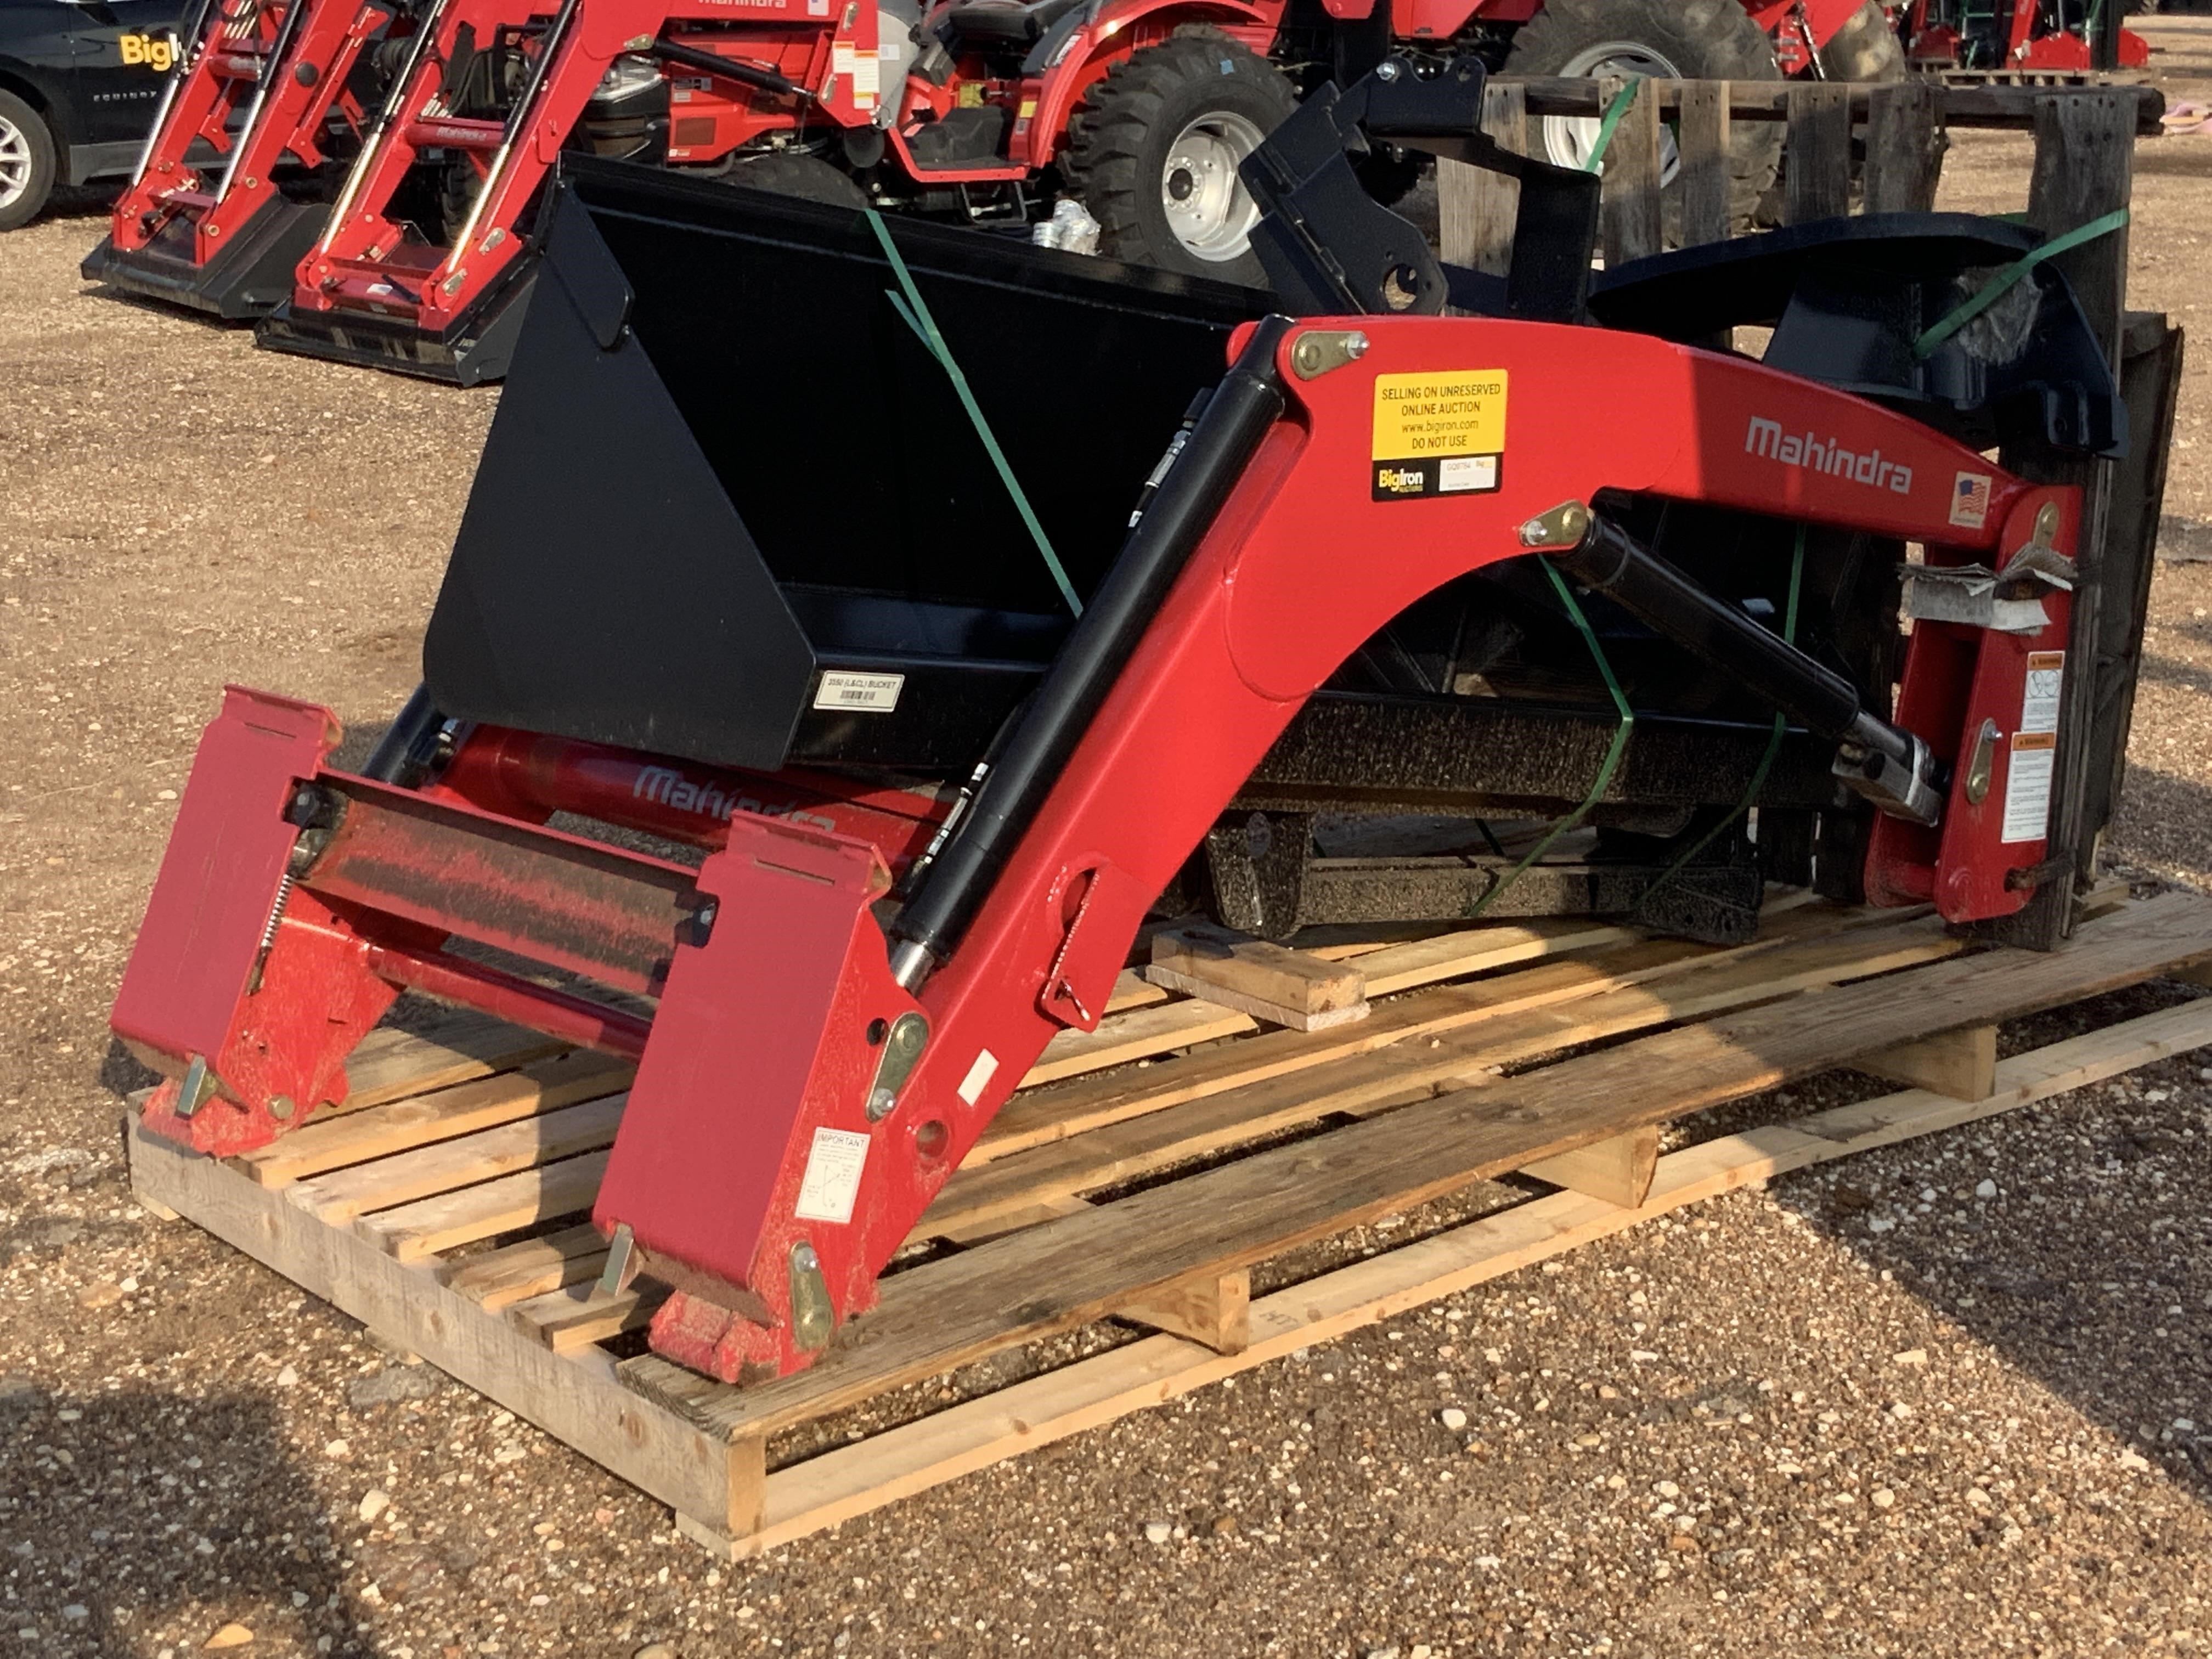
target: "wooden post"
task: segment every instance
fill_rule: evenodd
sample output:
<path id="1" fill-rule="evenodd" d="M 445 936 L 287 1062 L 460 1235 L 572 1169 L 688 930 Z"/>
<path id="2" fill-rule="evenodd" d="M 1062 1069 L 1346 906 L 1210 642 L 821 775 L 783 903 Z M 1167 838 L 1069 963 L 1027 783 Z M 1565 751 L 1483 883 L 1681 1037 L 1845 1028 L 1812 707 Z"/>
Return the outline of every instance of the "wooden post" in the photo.
<path id="1" fill-rule="evenodd" d="M 1866 213 L 1927 212 L 1933 209 L 1946 144 L 1940 116 L 1941 88 L 1928 79 L 1869 87 L 1863 207 Z"/>
<path id="2" fill-rule="evenodd" d="M 1443 262 L 1502 276 L 1508 271 L 1519 198 L 1518 181 L 1462 162 L 1444 159 L 1438 161 L 1439 249 Z M 1528 153 L 1525 90 L 1519 83 L 1492 83 L 1484 89 L 1482 130 L 1504 149 L 1517 154 Z"/>
<path id="3" fill-rule="evenodd" d="M 1118 1316 L 1196 1342 L 1224 1354 L 1238 1354 L 1249 1344 L 1249 1271 L 1242 1268 L 1224 1273 L 1206 1273 L 1164 1286 L 1116 1310 Z"/>
<path id="4" fill-rule="evenodd" d="M 1693 246 L 1728 240 L 1735 230 L 1729 201 L 1731 125 L 1729 82 L 1702 81 L 1677 82 L 1678 107 L 1677 143 L 1680 165 L 1680 246 Z"/>
<path id="5" fill-rule="evenodd" d="M 2085 494 L 2066 668 L 2062 684 L 2057 748 L 2046 859 L 2071 860 L 2071 872 L 2052 875 L 2039 885 L 2026 909 L 1980 929 L 1987 938 L 2036 949 L 2051 949 L 2073 931 L 2079 896 L 2093 884 L 2100 823 L 2088 822 L 2094 772 L 2110 763 L 2106 749 L 2123 734 L 2114 721 L 2100 720 L 2096 664 L 2112 504 L 2113 465 L 2087 457 L 2056 460 L 2001 453 L 2002 463 L 2033 482 L 2076 484 Z M 2052 94 L 2038 100 L 2035 116 L 2036 152 L 2028 207 L 2029 222 L 2045 234 L 2059 234 L 2129 204 L 2137 103 L 2133 89 Z M 2069 281 L 2092 330 L 2118 369 L 2129 236 L 2124 226 L 2051 261 Z M 2114 593 L 2114 603 L 2127 604 L 2129 594 Z"/>
<path id="6" fill-rule="evenodd" d="M 1850 115 L 1850 87 L 1843 83 L 1793 83 L 1788 89 L 1784 215 L 1785 223 L 1795 225 L 1847 215 L 1849 209 Z"/>
<path id="7" fill-rule="evenodd" d="M 1856 1068 L 1878 1077 L 1970 1103 L 1989 1099 L 1996 1087 L 1997 1027 L 1992 1024 L 1963 1028 L 1911 1043 L 1892 1046 L 1853 1063 Z"/>
<path id="8" fill-rule="evenodd" d="M 1626 1208 L 1639 1208 L 1649 1194 L 1658 1161 L 1660 1131 L 1657 1125 L 1649 1125 L 1523 1166 L 1522 1173 L 1563 1188 Z"/>
<path id="9" fill-rule="evenodd" d="M 1663 246 L 1661 191 L 1658 91 L 1652 82 L 1638 80 L 1634 98 L 1620 117 L 1602 160 L 1601 232 L 1605 263 L 1608 270 L 1661 252 Z M 1607 105 L 1625 82 L 1608 76 L 1599 82 Z"/>
<path id="10" fill-rule="evenodd" d="M 726 1443 L 726 1501 L 721 1516 L 694 1516 L 678 1507 L 673 1516 L 677 1531 L 716 1556 L 729 1559 L 742 1559 L 748 1552 L 745 1540 L 760 1531 L 766 1516 L 765 1435 L 748 1431 L 733 1436 Z"/>

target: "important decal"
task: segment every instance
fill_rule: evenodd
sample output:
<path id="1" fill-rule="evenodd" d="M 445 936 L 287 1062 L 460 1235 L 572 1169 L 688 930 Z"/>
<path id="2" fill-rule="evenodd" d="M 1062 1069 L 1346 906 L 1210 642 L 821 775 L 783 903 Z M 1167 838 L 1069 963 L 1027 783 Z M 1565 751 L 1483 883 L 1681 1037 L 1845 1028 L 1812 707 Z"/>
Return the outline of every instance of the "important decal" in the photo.
<path id="1" fill-rule="evenodd" d="M 1506 439 L 1507 372 L 1501 368 L 1383 375 L 1376 378 L 1371 447 L 1370 496 L 1377 501 L 1497 491 L 1500 487 Z"/>
<path id="2" fill-rule="evenodd" d="M 851 1221 L 872 1139 L 866 1133 L 823 1127 L 814 1130 L 810 1154 L 793 1212 L 796 1218 L 844 1225 Z"/>
<path id="3" fill-rule="evenodd" d="M 812 706 L 817 710 L 837 709 L 873 713 L 890 713 L 896 708 L 903 683 L 903 674 L 871 674 L 842 672 L 825 672 L 821 678 Z"/>

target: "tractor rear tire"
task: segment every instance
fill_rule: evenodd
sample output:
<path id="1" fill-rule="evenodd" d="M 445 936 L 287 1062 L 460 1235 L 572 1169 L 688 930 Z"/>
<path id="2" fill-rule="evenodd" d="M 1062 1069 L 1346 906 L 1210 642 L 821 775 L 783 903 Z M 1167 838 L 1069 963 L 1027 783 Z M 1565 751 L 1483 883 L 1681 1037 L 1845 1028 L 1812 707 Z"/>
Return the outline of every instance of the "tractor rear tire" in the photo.
<path id="1" fill-rule="evenodd" d="M 1868 0 L 1820 49 L 1821 63 L 1829 81 L 1857 82 L 1894 82 L 1906 79 L 1908 66 L 1902 43 L 1879 0 Z"/>
<path id="2" fill-rule="evenodd" d="M 1070 122 L 1060 170 L 1101 228 L 1100 252 L 1108 257 L 1251 287 L 1265 287 L 1265 273 L 1249 241 L 1259 210 L 1236 173 L 1237 166 L 1296 108 L 1296 90 L 1282 72 L 1218 28 L 1186 25 L 1164 42 L 1137 51 L 1090 89 Z"/>
<path id="3" fill-rule="evenodd" d="M 735 161 L 723 177 L 723 183 L 845 207 L 866 208 L 871 204 L 866 191 L 849 175 L 823 159 L 801 150 L 775 150 Z"/>
<path id="4" fill-rule="evenodd" d="M 58 154 L 52 134 L 39 112 L 16 95 L 0 89 L 0 233 L 14 230 L 30 222 L 45 206 L 54 191 L 58 175 Z"/>
<path id="5" fill-rule="evenodd" d="M 1541 9 L 1516 33 L 1504 68 L 1512 75 L 1585 76 L 1622 73 L 1699 80 L 1779 81 L 1771 41 L 1736 0 L 1546 0 Z M 1779 123 L 1744 121 L 1731 126 L 1729 207 L 1738 228 L 1747 228 L 1777 172 L 1785 137 Z M 1598 123 L 1548 117 L 1536 125 L 1533 148 L 1539 157 L 1565 166 L 1583 166 Z M 1680 218 L 1679 167 L 1670 135 L 1662 136 L 1662 179 L 1670 232 Z"/>

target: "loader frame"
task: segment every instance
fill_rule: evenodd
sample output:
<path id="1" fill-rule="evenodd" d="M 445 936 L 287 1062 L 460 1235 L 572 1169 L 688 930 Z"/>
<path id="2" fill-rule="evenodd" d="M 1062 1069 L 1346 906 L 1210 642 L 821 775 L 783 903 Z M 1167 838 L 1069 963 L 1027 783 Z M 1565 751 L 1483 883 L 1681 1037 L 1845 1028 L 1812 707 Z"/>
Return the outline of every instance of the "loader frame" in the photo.
<path id="1" fill-rule="evenodd" d="M 2072 550 L 2078 492 L 2025 483 L 1906 417 L 1748 362 L 1649 338 L 1548 324 L 1385 317 L 1270 321 L 1239 331 L 1232 368 L 1112 577 L 1063 652 L 1106 689 L 1091 710 L 1044 684 L 1028 718 L 1060 724 L 1065 759 L 981 866 L 942 857 L 911 892 L 892 932 L 942 913 L 920 972 L 915 940 L 894 950 L 874 912 L 891 881 L 882 848 L 864 837 L 733 813 L 726 842 L 694 871 L 328 769 L 336 723 L 324 710 L 241 693 L 209 734 L 114 1020 L 137 1051 L 170 1066 L 196 1058 L 148 1107 L 148 1124 L 215 1152 L 263 1141 L 343 1091 L 343 1059 L 404 986 L 641 1060 L 595 1218 L 629 1243 L 624 1262 L 676 1285 L 654 1324 L 659 1350 L 724 1378 L 800 1368 L 873 1296 L 876 1277 L 1013 1085 L 1057 1031 L 1096 1027 L 1140 919 L 1303 704 L 1358 644 L 1413 601 L 1464 573 L 1528 554 L 1523 526 L 1553 504 L 1627 492 L 1838 525 L 1925 542 L 1932 559 L 2004 559 L 2034 539 Z M 1376 442 L 1380 397 L 1437 380 L 1496 402 L 1492 488 L 1402 498 Z M 1941 866 L 1968 884 L 1936 894 L 1964 917 L 2017 908 L 2031 894 L 2007 878 L 2040 862 L 2041 842 L 2000 840 L 2003 776 L 1978 800 L 1953 789 Z M 1920 731 L 1948 758 L 1984 720 L 2021 725 L 2018 677 L 1966 678 L 1924 629 L 1906 678 L 1931 688 Z M 440 943 L 453 938 L 659 1000 L 653 1014 L 538 984 Z M 1637 417 L 1593 446 L 1585 386 L 1630 386 Z M 1929 848 L 1906 838 L 1885 854 L 1893 886 L 1933 878 Z M 1358 333 L 1364 350 L 1317 375 L 1299 345 Z M 567 305 L 535 311 L 532 329 L 589 331 Z M 885 1071 L 892 1031 L 917 1032 L 896 1077 Z M 1979 520 L 1962 523 L 1957 483 L 1974 478 Z M 1759 437 L 1769 430 L 1806 436 L 1793 458 Z M 965 902 L 928 905 L 945 883 L 965 884 Z"/>

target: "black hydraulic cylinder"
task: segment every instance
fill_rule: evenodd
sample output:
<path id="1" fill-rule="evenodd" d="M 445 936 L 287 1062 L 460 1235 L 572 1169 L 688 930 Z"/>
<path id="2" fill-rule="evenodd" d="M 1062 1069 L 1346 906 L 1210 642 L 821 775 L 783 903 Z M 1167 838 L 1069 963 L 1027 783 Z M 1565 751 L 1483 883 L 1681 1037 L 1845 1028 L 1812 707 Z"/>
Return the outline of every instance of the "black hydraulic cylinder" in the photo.
<path id="1" fill-rule="evenodd" d="M 1544 550 L 1560 568 L 1584 587 L 1604 594 L 1662 635 L 1772 702 L 1796 723 L 1838 741 L 1852 734 L 1863 709 L 1856 688 L 1737 608 L 1714 596 L 1652 554 L 1601 514 L 1592 514 L 1587 532 L 1574 546 Z"/>
<path id="2" fill-rule="evenodd" d="M 665 40 L 655 42 L 650 49 L 651 54 L 666 63 L 687 67 L 697 71 L 769 93 L 811 101 L 816 95 L 809 89 L 767 68 Z"/>
<path id="3" fill-rule="evenodd" d="M 372 751 L 362 769 L 362 776 L 404 787 L 416 787 L 435 765 L 440 740 L 447 717 L 435 707 L 427 686 L 418 684 Z"/>
<path id="4" fill-rule="evenodd" d="M 941 962 L 950 954 L 1022 833 L 1026 830 L 1173 585 L 1285 403 L 1274 358 L 1292 320 L 1273 315 L 1262 319 L 1219 386 L 1047 674 L 1026 705 L 960 826 L 889 929 L 902 945 L 893 964 L 911 989 L 926 970 L 915 952 Z"/>
<path id="5" fill-rule="evenodd" d="M 1929 826 L 1938 822 L 1945 785 L 1942 770 L 1923 740 L 1863 708 L 1857 688 L 1738 609 L 1709 593 L 1601 515 L 1572 502 L 1524 526 L 1523 537 L 1586 588 L 1603 593 L 1659 633 L 1774 704 L 1795 722 L 1839 743 L 1834 775 L 1887 812 Z"/>

